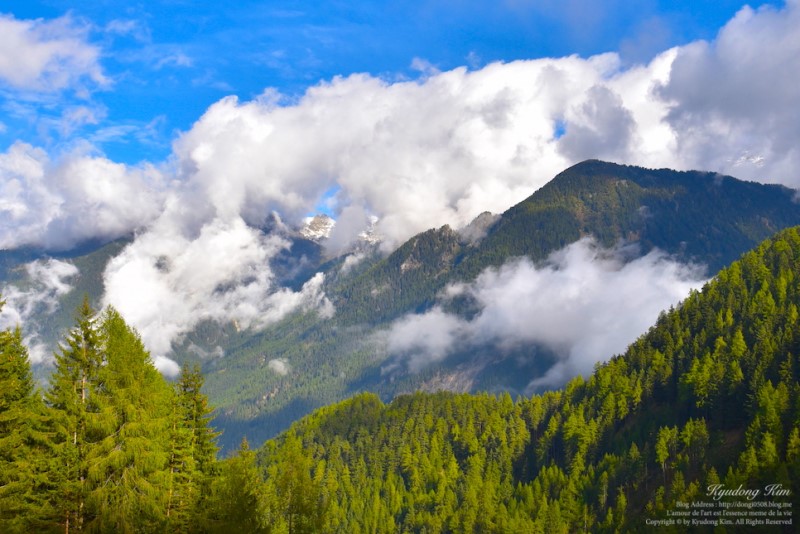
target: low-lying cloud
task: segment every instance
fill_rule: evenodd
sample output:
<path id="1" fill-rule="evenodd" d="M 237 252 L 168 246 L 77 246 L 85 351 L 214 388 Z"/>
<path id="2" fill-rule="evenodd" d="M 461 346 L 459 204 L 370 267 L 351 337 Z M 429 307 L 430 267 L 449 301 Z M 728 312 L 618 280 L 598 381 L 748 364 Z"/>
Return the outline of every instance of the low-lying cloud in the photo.
<path id="1" fill-rule="evenodd" d="M 551 255 L 544 265 L 537 267 L 527 259 L 516 259 L 498 269 L 488 268 L 473 283 L 448 286 L 441 297 L 446 300 L 459 295 L 473 301 L 479 312 L 469 319 L 449 313 L 440 305 L 425 313 L 406 316 L 395 323 L 388 333 L 388 351 L 405 360 L 410 370 L 415 372 L 458 351 L 490 345 L 502 350 L 533 344 L 544 345 L 559 357 L 559 361 L 546 375 L 533 382 L 532 386 L 559 385 L 576 374 L 589 374 L 596 363 L 621 352 L 655 322 L 660 312 L 679 302 L 704 283 L 703 268 L 678 263 L 657 250 L 628 262 L 623 258 L 630 253 L 623 248 L 608 250 L 598 248 L 591 239 L 585 238 Z"/>
<path id="2" fill-rule="evenodd" d="M 0 329 L 21 327 L 29 350 L 29 356 L 32 363 L 37 364 L 44 363 L 50 360 L 51 356 L 47 345 L 41 341 L 39 321 L 43 318 L 50 316 L 58 310 L 60 298 L 70 292 L 73 288 L 69 281 L 78 274 L 78 269 L 70 263 L 53 259 L 33 261 L 25 266 L 27 278 L 22 288 L 15 285 L 6 285 L 2 290 L 2 295 L 5 305 L 0 313 Z"/>
<path id="3" fill-rule="evenodd" d="M 288 375 L 291 370 L 291 367 L 287 360 L 282 358 L 280 359 L 273 359 L 269 360 L 268 364 L 268 368 L 278 375 L 283 376 Z"/>
<path id="4" fill-rule="evenodd" d="M 263 327 L 297 310 L 316 310 L 326 317 L 333 313 L 333 307 L 322 291 L 323 274 L 316 274 L 298 292 L 276 286 L 269 264 L 270 259 L 290 244 L 278 235 L 269 235 L 247 225 L 240 217 L 224 220 L 216 217 L 197 223 L 194 213 L 187 213 L 180 204 L 173 203 L 149 231 L 141 235 L 106 267 L 104 304 L 114 305 L 140 333 L 146 345 L 157 358 L 164 358 L 171 352 L 173 343 L 178 341 L 202 321 L 234 322 L 237 328 Z"/>

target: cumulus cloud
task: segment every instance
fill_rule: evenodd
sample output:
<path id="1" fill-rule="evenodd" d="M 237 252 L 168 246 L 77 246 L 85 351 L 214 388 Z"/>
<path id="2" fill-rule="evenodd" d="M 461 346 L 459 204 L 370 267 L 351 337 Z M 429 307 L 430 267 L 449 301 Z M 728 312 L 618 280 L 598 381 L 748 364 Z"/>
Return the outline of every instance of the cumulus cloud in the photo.
<path id="1" fill-rule="evenodd" d="M 800 164 L 800 151 L 797 143 L 800 138 L 800 110 L 797 105 L 800 95 L 797 78 L 800 73 L 800 1 L 788 0 L 782 10 L 768 5 L 755 10 L 745 5 L 724 27 L 713 42 L 698 41 L 677 49 L 669 79 L 658 91 L 658 96 L 671 103 L 666 121 L 675 132 L 676 149 L 684 165 L 695 166 L 762 181 L 781 182 L 797 188 L 800 184 L 796 170 Z"/>
<path id="2" fill-rule="evenodd" d="M 387 249 L 418 232 L 447 223 L 462 227 L 483 211 L 502 211 L 537 188 L 568 164 L 553 139 L 553 123 L 566 112 L 566 105 L 595 85 L 618 64 L 613 54 L 584 60 L 577 58 L 496 64 L 472 73 L 464 69 L 430 75 L 421 81 L 391 83 L 365 75 L 337 78 L 312 88 L 297 102 L 282 105 L 281 96 L 271 93 L 247 103 L 229 97 L 215 104 L 175 145 L 182 176 L 196 183 L 211 198 L 215 213 L 240 213 L 249 224 L 257 224 L 270 210 L 276 210 L 291 223 L 298 223 L 331 189 L 337 189 L 337 205 L 348 224 L 340 224 L 332 237 L 338 247 L 353 241 L 368 223 L 367 214 L 379 217 L 376 231 L 385 237 Z M 210 195 L 224 188 L 226 195 Z"/>
<path id="3" fill-rule="evenodd" d="M 0 81 L 14 89 L 47 92 L 59 91 L 68 88 L 85 91 L 87 81 L 93 86 L 102 86 L 109 83 L 99 64 L 100 49 L 87 43 L 87 28 L 68 15 L 52 20 L 20 20 L 8 15 L 0 15 Z"/>
<path id="4" fill-rule="evenodd" d="M 216 217 L 202 218 L 203 214 L 185 208 L 178 195 L 169 199 L 167 209 L 148 231 L 142 234 L 109 263 L 105 272 L 105 303 L 115 306 L 140 333 L 147 347 L 158 357 L 170 353 L 173 342 L 178 341 L 201 321 L 235 322 L 236 328 L 260 327 L 280 319 L 292 311 L 314 309 L 328 317 L 334 310 L 322 291 L 323 277 L 321 273 L 313 277 L 298 291 L 277 287 L 269 266 L 270 259 L 290 244 L 277 234 L 267 234 L 246 224 L 240 217 L 222 218 Z"/>
<path id="5" fill-rule="evenodd" d="M 59 308 L 59 299 L 72 290 L 69 280 L 78 274 L 78 269 L 70 263 L 53 259 L 33 261 L 25 266 L 27 279 L 24 285 L 6 285 L 2 291 L 2 296 L 6 303 L 0 314 L 0 329 L 22 327 L 32 363 L 37 364 L 45 362 L 49 356 L 49 351 L 38 335 L 39 328 L 37 322 L 43 318 L 51 315 Z"/>
<path id="6" fill-rule="evenodd" d="M 309 88 L 303 96 L 292 100 L 271 89 L 250 102 L 228 97 L 212 105 L 190 130 L 182 134 L 174 144 L 175 179 L 188 184 L 180 202 L 223 218 L 237 216 L 256 227 L 274 210 L 291 225 L 298 225 L 333 190 L 336 198 L 329 200 L 341 222 L 329 243 L 333 252 L 345 249 L 368 224 L 369 216 L 378 216 L 376 231 L 384 237 L 386 251 L 420 231 L 446 224 L 461 228 L 483 211 L 500 212 L 532 193 L 558 172 L 584 158 L 599 158 L 651 167 L 695 168 L 797 186 L 800 128 L 800 87 L 792 81 L 800 75 L 800 5 L 794 0 L 782 8 L 741 9 L 712 42 L 697 42 L 662 52 L 646 64 L 625 66 L 616 52 L 589 57 L 548 58 L 490 64 L 478 70 L 429 71 L 419 80 L 392 82 L 365 74 L 338 77 Z"/>
<path id="7" fill-rule="evenodd" d="M 88 239 L 112 239 L 128 234 L 151 221 L 161 212 L 164 193 L 167 186 L 161 173 L 151 165 L 131 167 L 113 162 L 102 156 L 94 155 L 88 150 L 77 150 L 53 162 L 42 149 L 18 141 L 0 156 L 0 249 L 8 249 L 30 245 L 52 250 L 66 250 Z"/>
<path id="8" fill-rule="evenodd" d="M 583 159 L 597 158 L 650 167 L 695 168 L 797 186 L 797 142 L 800 137 L 800 112 L 793 103 L 800 99 L 800 88 L 793 81 L 800 73 L 800 10 L 795 0 L 783 8 L 744 9 L 722 29 L 716 41 L 694 43 L 664 51 L 645 64 L 625 66 L 616 52 L 589 57 L 549 58 L 490 64 L 478 70 L 427 71 L 420 80 L 391 82 L 363 74 L 339 77 L 310 88 L 300 99 L 289 100 L 272 90 L 248 103 L 230 97 L 217 102 L 174 146 L 182 177 L 195 181 L 207 195 L 225 188 L 227 195 L 217 195 L 212 207 L 219 213 L 236 212 L 253 225 L 274 209 L 291 224 L 297 224 L 331 191 L 336 191 L 334 206 L 345 223 L 336 228 L 329 247 L 341 251 L 365 228 L 367 215 L 378 216 L 377 230 L 385 238 L 384 249 L 389 249 L 416 233 L 446 224 L 461 228 L 483 211 L 501 212 L 533 192 L 561 170 Z"/>
<path id="9" fill-rule="evenodd" d="M 480 310 L 470 319 L 446 313 L 440 305 L 423 314 L 409 315 L 393 324 L 388 335 L 388 351 L 405 358 L 412 373 L 459 350 L 488 345 L 508 349 L 524 344 L 542 344 L 558 355 L 559 361 L 547 374 L 531 385 L 558 385 L 577 373 L 589 374 L 595 363 L 621 352 L 654 322 L 662 310 L 676 304 L 704 282 L 702 269 L 678 263 L 657 250 L 626 263 L 624 259 L 630 252 L 621 247 L 611 250 L 599 249 L 592 240 L 585 238 L 551 255 L 545 265 L 537 267 L 526 259 L 514 260 L 498 269 L 488 268 L 473 283 L 453 285 L 445 289 L 444 299 L 466 295 Z"/>
<path id="10" fill-rule="evenodd" d="M 566 124 L 571 125 L 559 142 L 560 151 L 571 160 L 576 161 L 592 158 L 600 159 L 615 158 L 629 159 L 629 150 L 635 130 L 635 123 L 630 110 L 625 107 L 620 97 L 608 88 L 601 86 L 594 86 L 587 91 L 584 102 L 567 110 Z"/>

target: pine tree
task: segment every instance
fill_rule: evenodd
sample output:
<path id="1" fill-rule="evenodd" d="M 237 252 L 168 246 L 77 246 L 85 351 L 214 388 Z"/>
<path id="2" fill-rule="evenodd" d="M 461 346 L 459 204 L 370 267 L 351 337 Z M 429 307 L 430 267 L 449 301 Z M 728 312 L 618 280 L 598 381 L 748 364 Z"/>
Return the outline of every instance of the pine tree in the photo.
<path id="1" fill-rule="evenodd" d="M 54 457 L 58 466 L 54 478 L 58 488 L 54 495 L 53 503 L 58 511 L 59 521 L 65 532 L 82 530 L 87 518 L 86 501 L 87 489 L 87 455 L 99 436 L 95 426 L 98 408 L 95 394 L 97 381 L 102 362 L 99 337 L 96 325 L 96 315 L 86 296 L 77 312 L 76 324 L 55 356 L 55 370 L 51 377 L 46 399 L 49 409 L 49 424 L 53 435 Z"/>
<path id="2" fill-rule="evenodd" d="M 52 487 L 48 474 L 49 442 L 44 427 L 44 406 L 32 378 L 27 350 L 23 344 L 20 329 L 0 332 L 0 532 L 26 532 L 45 529 L 48 525 L 48 518 L 52 513 L 46 499 Z"/>
<path id="3" fill-rule="evenodd" d="M 267 512 L 265 504 L 266 490 L 256 462 L 256 454 L 250 447 L 245 437 L 236 455 L 222 462 L 221 475 L 214 481 L 211 508 L 211 521 L 209 525 L 211 531 L 223 533 L 234 532 L 244 532 L 253 533 L 268 532 L 273 529 L 287 531 L 285 521 L 279 516 L 267 526 Z"/>
<path id="4" fill-rule="evenodd" d="M 289 433 L 283 445 L 280 462 L 269 469 L 271 496 L 275 497 L 270 503 L 285 520 L 290 533 L 311 533 L 319 531 L 324 521 L 325 506 L 322 497 L 322 489 L 311 476 L 311 459 L 303 453 L 301 439 Z M 358 486 L 364 488 L 368 483 L 364 479 Z"/>
<path id="5" fill-rule="evenodd" d="M 218 448 L 215 441 L 220 434 L 210 426 L 212 409 L 209 405 L 206 395 L 202 393 L 204 378 L 197 364 L 191 367 L 187 364 L 183 368 L 177 386 L 178 399 L 182 409 L 183 419 L 191 433 L 193 455 L 199 471 L 204 477 L 212 477 L 218 470 L 216 458 Z"/>
<path id="6" fill-rule="evenodd" d="M 198 366 L 185 364 L 182 369 L 180 377 L 176 385 L 171 417 L 171 445 L 169 465 L 169 491 L 167 509 L 167 514 L 171 531 L 189 531 L 192 524 L 201 521 L 213 478 L 218 474 L 218 464 L 216 459 L 217 447 L 215 441 L 219 434 L 210 426 L 211 412 L 206 396 L 202 393 L 203 377 Z"/>
<path id="7" fill-rule="evenodd" d="M 100 333 L 105 363 L 98 372 L 97 403 L 100 410 L 98 427 L 104 436 L 88 454 L 88 478 L 91 486 L 87 503 L 94 515 L 89 526 L 93 531 L 138 532 L 162 531 L 166 522 L 169 445 L 169 415 L 173 392 L 154 366 L 137 333 L 131 329 L 114 309 L 108 308 L 103 316 Z"/>

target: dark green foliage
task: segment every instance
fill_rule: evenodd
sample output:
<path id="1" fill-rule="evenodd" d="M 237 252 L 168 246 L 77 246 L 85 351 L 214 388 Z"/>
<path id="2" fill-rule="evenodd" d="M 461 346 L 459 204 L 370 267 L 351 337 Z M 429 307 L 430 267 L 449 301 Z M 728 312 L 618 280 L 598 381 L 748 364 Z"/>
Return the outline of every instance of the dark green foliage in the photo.
<path id="1" fill-rule="evenodd" d="M 745 182 L 713 173 L 693 172 L 678 172 L 667 169 L 654 170 L 590 160 L 576 165 L 564 171 L 526 200 L 506 212 L 470 260 L 469 272 L 482 268 L 487 264 L 497 265 L 510 256 L 527 255 L 535 259 L 543 259 L 551 252 L 586 235 L 594 235 L 604 246 L 611 246 L 621 239 L 641 243 L 644 253 L 654 246 L 683 258 L 707 264 L 712 273 L 735 260 L 739 255 L 782 228 L 798 224 L 800 206 L 793 202 L 793 191 L 784 187 Z"/>
<path id="2" fill-rule="evenodd" d="M 77 312 L 77 324 L 67 337 L 66 342 L 55 356 L 56 365 L 46 397 L 49 408 L 49 419 L 54 455 L 61 467 L 57 470 L 57 488 L 53 504 L 57 511 L 57 520 L 66 529 L 81 530 L 87 517 L 86 498 L 88 493 L 87 482 L 88 463 L 87 458 L 90 450 L 101 437 L 97 391 L 100 369 L 102 363 L 101 342 L 96 326 L 95 313 L 86 297 Z"/>
<path id="3" fill-rule="evenodd" d="M 675 309 L 663 314 L 651 330 L 587 379 L 575 378 L 561 390 L 514 401 L 509 395 L 403 394 L 387 404 L 369 392 L 314 412 L 255 452 L 244 440 L 237 454 L 217 464 L 214 431 L 208 426 L 209 408 L 200 390 L 203 380 L 197 368 L 186 367 L 172 389 L 154 369 L 138 336 L 113 309 L 96 318 L 87 301 L 80 309 L 77 323 L 59 356 L 46 407 L 37 399 L 19 332 L 0 332 L 0 520 L 5 532 L 67 530 L 106 532 L 646 532 L 645 518 L 661 518 L 676 502 L 703 499 L 707 486 L 720 483 L 730 488 L 780 484 L 792 493 L 770 499 L 796 505 L 800 487 L 800 330 L 800 228 L 782 232 L 728 268 Z"/>
<path id="4" fill-rule="evenodd" d="M 96 395 L 98 408 L 98 429 L 101 436 L 86 455 L 89 492 L 87 496 L 87 507 L 93 515 L 88 525 L 91 530 L 123 532 L 162 530 L 166 521 L 168 474 L 166 468 L 169 458 L 169 417 L 172 391 L 153 365 L 137 334 L 131 330 L 115 310 L 109 309 L 103 314 L 100 332 L 105 358 L 99 371 Z"/>
<path id="5" fill-rule="evenodd" d="M 0 531 L 12 533 L 46 529 L 50 523 L 49 518 L 52 513 L 48 500 L 52 485 L 49 469 L 50 454 L 44 418 L 44 406 L 33 382 L 27 352 L 22 342 L 20 329 L 0 332 Z"/>
<path id="6" fill-rule="evenodd" d="M 223 533 L 239 531 L 253 533 L 269 532 L 268 528 L 264 485 L 256 463 L 256 453 L 250 449 L 246 439 L 244 438 L 236 455 L 221 463 L 221 475 L 214 480 L 210 511 L 209 531 Z"/>
<path id="7" fill-rule="evenodd" d="M 355 266 L 343 271 L 344 258 L 324 258 L 319 244 L 297 237 L 269 263 L 277 283 L 297 289 L 317 271 L 325 272 L 325 292 L 335 304 L 337 314 L 331 319 L 299 312 L 260 332 L 239 329 L 235 323 L 201 322 L 176 350 L 175 359 L 182 362 L 200 362 L 207 376 L 206 389 L 217 410 L 216 425 L 227 430 L 219 439 L 224 449 L 234 450 L 244 434 L 259 444 L 314 409 L 368 389 L 387 401 L 399 393 L 442 387 L 458 390 L 523 392 L 526 378 L 542 374 L 549 362 L 541 347 L 521 347 L 511 354 L 495 346 L 453 355 L 419 373 L 380 373 L 387 357 L 386 348 L 375 340 L 398 316 L 429 310 L 446 284 L 471 280 L 488 267 L 501 265 L 513 257 L 526 256 L 539 263 L 558 249 L 590 234 L 602 245 L 611 246 L 622 240 L 637 244 L 641 255 L 657 247 L 679 258 L 708 265 L 710 275 L 777 230 L 800 223 L 800 204 L 793 201 L 793 192 L 783 187 L 744 182 L 710 173 L 644 169 L 589 160 L 566 170 L 525 200 L 505 212 L 481 241 L 469 241 L 448 226 L 419 233 L 387 257 L 374 250 Z M 121 239 L 99 247 L 88 244 L 80 250 L 57 256 L 75 263 L 81 274 L 70 281 L 77 287 L 62 299 L 61 310 L 76 308 L 83 293 L 89 293 L 91 302 L 99 301 L 104 267 L 131 240 Z M 24 271 L 19 263 L 43 257 L 41 250 L 0 251 L 0 275 L 24 287 Z M 54 342 L 72 322 L 68 311 L 41 318 L 38 330 L 44 342 Z M 285 359 L 293 369 L 289 376 L 281 376 L 268 367 L 271 359 Z M 466 314 L 474 312 L 465 301 L 449 302 L 448 311 Z M 465 367 L 473 379 L 454 385 L 446 381 Z M 725 371 L 731 381 L 738 371 L 734 364 Z M 43 368 L 33 369 L 44 380 Z"/>
<path id="8" fill-rule="evenodd" d="M 210 427 L 211 411 L 205 396 L 201 391 L 203 384 L 203 378 L 198 366 L 187 365 L 183 366 L 179 379 L 176 384 L 171 407 L 170 428 L 169 474 L 167 502 L 167 517 L 171 532 L 192 532 L 192 525 L 204 516 L 213 479 L 218 473 L 216 438 L 220 435 Z"/>
<path id="9" fill-rule="evenodd" d="M 600 244 L 609 247 L 621 240 L 639 243 L 644 254 L 654 247 L 688 260 L 707 264 L 712 274 L 779 229 L 800 223 L 800 206 L 793 201 L 793 191 L 781 186 L 766 186 L 710 173 L 644 169 L 592 160 L 578 164 L 561 173 L 527 199 L 506 211 L 490 229 L 487 236 L 476 244 L 467 244 L 449 227 L 428 231 L 414 237 L 385 259 L 357 276 L 329 289 L 342 321 L 375 323 L 430 304 L 437 291 L 453 280 L 471 280 L 488 266 L 499 266 L 512 257 L 526 256 L 535 261 L 544 260 L 549 254 L 588 235 L 594 236 Z"/>

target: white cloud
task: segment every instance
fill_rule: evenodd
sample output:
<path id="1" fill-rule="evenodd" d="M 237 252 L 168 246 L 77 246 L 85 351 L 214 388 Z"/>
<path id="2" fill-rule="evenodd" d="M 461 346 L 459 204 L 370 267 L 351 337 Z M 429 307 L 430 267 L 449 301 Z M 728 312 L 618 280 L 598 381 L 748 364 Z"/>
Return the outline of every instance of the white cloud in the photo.
<path id="1" fill-rule="evenodd" d="M 390 354 L 402 355 L 408 358 L 408 367 L 413 372 L 417 372 L 429 364 L 440 361 L 450 354 L 469 327 L 468 323 L 453 315 L 446 313 L 439 307 L 435 307 L 424 314 L 412 314 L 404 317 L 393 324 L 388 335 L 388 349 Z"/>
<path id="2" fill-rule="evenodd" d="M 475 302 L 479 312 L 469 320 L 447 313 L 439 306 L 424 314 L 407 316 L 393 324 L 388 335 L 388 352 L 406 359 L 412 373 L 432 362 L 439 361 L 455 351 L 488 344 L 503 348 L 534 344 L 544 345 L 560 357 L 559 363 L 533 385 L 558 385 L 578 373 L 589 374 L 596 363 L 622 351 L 653 324 L 661 311 L 676 304 L 704 282 L 700 268 L 679 264 L 657 250 L 627 263 L 621 259 L 626 254 L 623 249 L 601 250 L 590 239 L 583 239 L 551 255 L 546 265 L 537 268 L 527 259 L 514 260 L 499 269 L 487 269 L 473 283 L 450 286 L 445 292 L 445 299 L 458 295 L 467 296 Z"/>
<path id="3" fill-rule="evenodd" d="M 191 130 L 176 141 L 175 150 L 183 178 L 194 183 L 218 214 L 240 213 L 250 224 L 258 224 L 269 211 L 276 210 L 290 222 L 297 223 L 333 188 L 338 189 L 336 205 L 363 225 L 341 225 L 336 236 L 338 244 L 355 239 L 369 222 L 361 213 L 378 216 L 377 231 L 388 239 L 387 248 L 425 229 L 448 223 L 462 227 L 483 211 L 502 211 L 532 192 L 568 164 L 553 138 L 553 126 L 570 103 L 601 81 L 609 69 L 616 68 L 616 59 L 610 55 L 584 60 L 576 58 L 495 64 L 471 73 L 463 69 L 432 75 L 420 82 L 388 83 L 366 75 L 355 75 L 314 86 L 296 103 L 280 107 L 280 96 L 272 93 L 247 103 L 229 97 L 213 105 Z"/>
<path id="4" fill-rule="evenodd" d="M 216 212 L 239 213 L 253 225 L 274 209 L 290 223 L 298 224 L 331 190 L 337 191 L 335 207 L 350 223 L 335 230 L 335 249 L 342 250 L 367 222 L 363 214 L 378 216 L 377 231 L 386 238 L 385 250 L 419 232 L 446 224 L 462 227 L 483 211 L 501 212 L 530 194 L 561 170 L 583 159 L 598 158 L 650 167 L 711 170 L 753 179 L 800 185 L 796 172 L 800 134 L 800 87 L 793 81 L 800 73 L 800 10 L 796 1 L 782 9 L 743 10 L 722 30 L 714 43 L 696 43 L 664 51 L 647 64 L 625 67 L 615 52 L 583 59 L 576 56 L 490 64 L 474 72 L 463 68 L 442 72 L 428 69 L 422 79 L 392 83 L 364 74 L 334 78 L 309 89 L 303 97 L 289 101 L 273 90 L 248 103 L 230 97 L 217 102 L 174 146 L 183 179 L 199 183 L 208 198 L 225 189 L 211 201 Z"/>
<path id="5" fill-rule="evenodd" d="M 289 243 L 277 235 L 268 235 L 247 225 L 237 215 L 227 219 L 216 217 L 202 218 L 206 213 L 188 209 L 176 195 L 169 199 L 167 209 L 153 226 L 109 263 L 105 273 L 105 303 L 113 305 L 140 333 L 147 347 L 158 357 L 171 352 L 172 345 L 204 319 L 225 322 L 235 321 L 238 328 L 261 327 L 299 309 L 316 309 L 326 317 L 333 313 L 333 308 L 322 292 L 323 274 L 316 275 L 297 292 L 275 286 L 268 261 Z"/>
<path id="6" fill-rule="evenodd" d="M 160 70 L 166 66 L 179 67 L 193 67 L 194 62 L 191 58 L 182 52 L 177 52 L 174 54 L 168 55 L 160 59 L 155 66 L 156 70 Z"/>
<path id="7" fill-rule="evenodd" d="M 341 212 L 327 239 L 323 243 L 327 251 L 334 255 L 338 255 L 347 250 L 352 243 L 353 236 L 363 231 L 370 223 L 369 217 L 362 207 L 358 206 L 347 206 Z"/>
<path id="8" fill-rule="evenodd" d="M 26 288 L 22 289 L 14 285 L 8 285 L 2 290 L 3 299 L 7 302 L 0 315 L 0 328 L 8 328 L 23 324 L 38 313 L 51 314 L 58 308 L 58 298 L 68 293 L 73 287 L 66 281 L 78 274 L 78 269 L 70 263 L 53 259 L 35 261 L 25 265 L 28 281 L 24 284 Z"/>
<path id="9" fill-rule="evenodd" d="M 800 98 L 800 88 L 796 81 L 800 75 L 800 1 L 788 0 L 782 10 L 768 5 L 755 10 L 746 6 L 721 30 L 713 42 L 695 42 L 677 50 L 669 79 L 658 91 L 658 96 L 671 103 L 666 121 L 675 133 L 676 149 L 684 166 L 693 166 L 732 174 L 754 180 L 784 183 L 794 187 L 800 186 L 800 178 L 796 170 L 800 164 L 800 108 L 796 105 Z"/>
<path id="10" fill-rule="evenodd" d="M 268 368 L 277 374 L 281 376 L 285 376 L 291 371 L 291 367 L 286 359 L 271 359 L 268 363 Z"/>
<path id="11" fill-rule="evenodd" d="M 163 191 L 167 186 L 160 171 L 149 165 L 131 167 L 113 162 L 103 157 L 92 155 L 84 150 L 77 150 L 53 162 L 43 150 L 18 142 L 0 155 L 0 248 L 14 248 L 27 245 L 40 246 L 50 250 L 64 250 L 91 238 L 113 239 L 127 234 L 153 220 L 162 209 Z"/>
<path id="12" fill-rule="evenodd" d="M 342 250 L 368 223 L 363 214 L 378 216 L 377 232 L 385 237 L 387 250 L 418 232 L 445 224 L 462 227 L 483 211 L 501 212 L 530 194 L 564 168 L 584 158 L 599 158 L 651 167 L 695 168 L 733 174 L 746 178 L 800 185 L 795 169 L 799 167 L 797 143 L 800 138 L 800 87 L 794 81 L 800 74 L 800 10 L 795 0 L 783 8 L 743 9 L 711 43 L 699 42 L 661 52 L 649 64 L 624 67 L 617 53 L 607 53 L 584 59 L 576 56 L 490 64 L 478 70 L 429 71 L 421 80 L 392 83 L 364 74 L 339 77 L 310 88 L 302 98 L 291 100 L 272 90 L 247 103 L 230 96 L 216 103 L 174 143 L 175 178 L 188 184 L 180 202 L 223 217 L 239 216 L 256 227 L 274 210 L 290 224 L 298 224 L 333 190 L 337 198 L 328 200 L 351 224 L 341 224 L 335 235 L 336 250 Z M 85 110 L 72 120 L 94 120 Z M 64 212 L 83 208 L 66 204 Z"/>
<path id="13" fill-rule="evenodd" d="M 38 321 L 53 314 L 59 308 L 59 298 L 70 292 L 73 288 L 67 281 L 78 274 L 78 269 L 70 263 L 53 259 L 35 261 L 26 265 L 27 279 L 23 287 L 7 284 L 2 290 L 2 297 L 7 302 L 0 313 L 0 329 L 21 327 L 24 333 L 26 344 L 29 348 L 29 356 L 32 363 L 37 364 L 46 362 L 50 355 L 50 350 L 40 341 Z"/>
<path id="14" fill-rule="evenodd" d="M 20 20 L 8 15 L 0 15 L 0 81 L 15 89 L 42 92 L 51 92 L 72 88 L 82 92 L 86 90 L 85 81 L 90 81 L 91 85 L 100 86 L 109 84 L 98 62 L 100 52 L 98 48 L 87 43 L 87 29 L 67 15 L 53 20 Z"/>
<path id="15" fill-rule="evenodd" d="M 160 355 L 153 358 L 153 364 L 156 369 L 164 375 L 172 378 L 178 376 L 180 373 L 180 366 L 173 359 Z"/>

